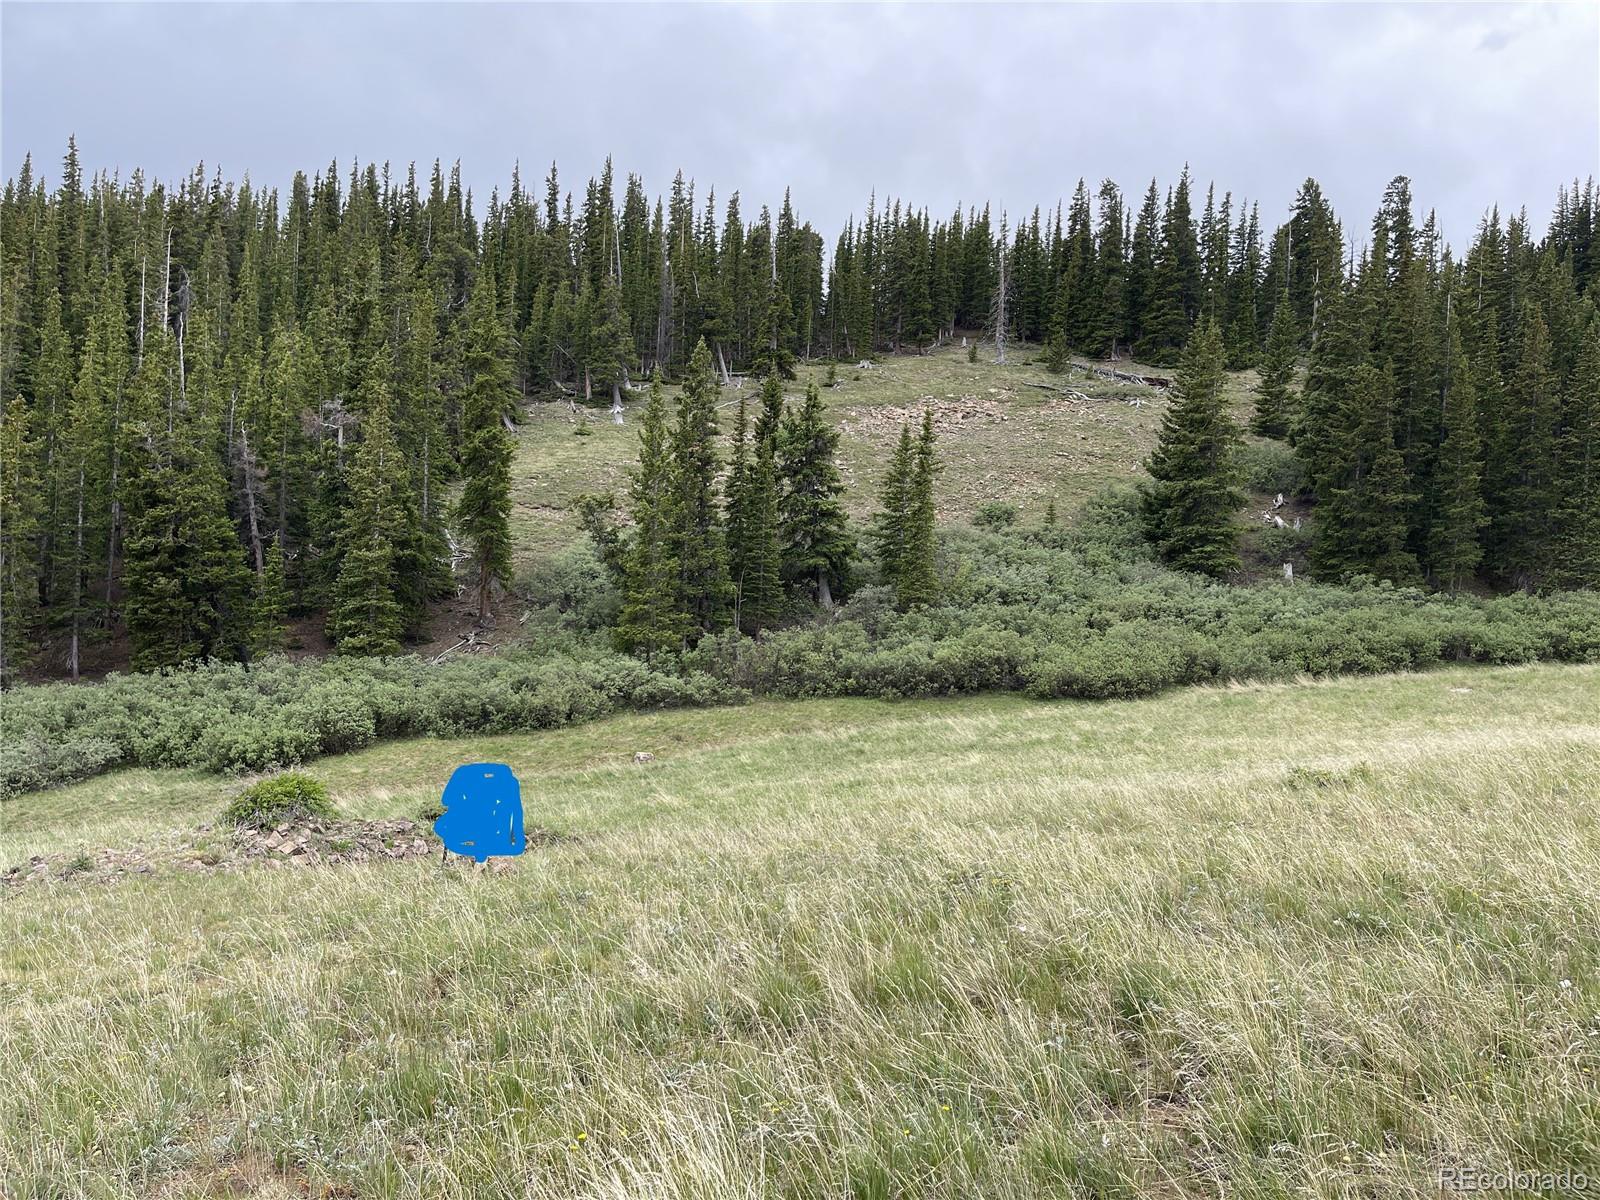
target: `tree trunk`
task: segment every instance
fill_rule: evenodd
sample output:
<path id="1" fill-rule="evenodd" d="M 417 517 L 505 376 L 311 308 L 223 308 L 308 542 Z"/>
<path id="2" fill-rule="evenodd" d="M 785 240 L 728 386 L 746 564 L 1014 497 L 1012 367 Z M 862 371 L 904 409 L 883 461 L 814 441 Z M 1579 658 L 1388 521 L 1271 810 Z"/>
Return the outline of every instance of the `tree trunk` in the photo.
<path id="1" fill-rule="evenodd" d="M 817 576 L 817 595 L 819 604 L 825 609 L 831 610 L 834 604 L 826 568 L 819 568 Z"/>
<path id="2" fill-rule="evenodd" d="M 624 424 L 622 395 L 619 383 L 613 379 L 612 386 L 612 403 L 610 411 L 614 424 L 620 426 Z"/>

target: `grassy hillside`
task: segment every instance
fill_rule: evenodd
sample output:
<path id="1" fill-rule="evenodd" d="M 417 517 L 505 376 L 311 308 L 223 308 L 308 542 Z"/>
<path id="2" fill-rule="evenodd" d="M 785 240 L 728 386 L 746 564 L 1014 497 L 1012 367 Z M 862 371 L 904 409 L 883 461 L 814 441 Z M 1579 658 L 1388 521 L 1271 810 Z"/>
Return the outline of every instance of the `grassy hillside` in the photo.
<path id="1" fill-rule="evenodd" d="M 505 760 L 520 774 L 530 823 L 567 836 L 483 875 L 433 862 L 209 873 L 172 869 L 127 882 L 10 885 L 0 908 L 0 1044 L 11 1067 L 0 1107 L 0 1172 L 13 1196 L 731 1196 L 1433 1196 L 1447 1166 L 1576 1170 L 1600 1163 L 1600 718 L 1600 666 L 1463 670 L 1310 684 L 1193 689 L 1129 703 L 826 701 L 619 718 L 550 733 L 394 744 L 312 765 L 350 817 L 415 812 L 463 759 Z M 237 783 L 136 770 L 10 802 L 3 858 L 137 841 L 203 855 L 207 823 Z"/>
<path id="2" fill-rule="evenodd" d="M 987 352 L 973 365 L 958 345 L 925 354 L 885 357 L 868 369 L 836 364 L 836 386 L 822 392 L 841 435 L 841 466 L 851 511 L 863 518 L 873 510 L 883 471 L 903 420 L 918 421 L 925 405 L 934 409 L 943 466 L 938 499 L 941 520 L 965 520 L 985 501 L 1006 499 L 1038 514 L 1052 499 L 1064 515 L 1105 485 L 1142 476 L 1144 459 L 1153 446 L 1166 400 L 1159 390 L 1094 377 L 1077 369 L 1058 376 L 1046 371 L 1032 347 L 1015 352 L 1008 366 L 996 366 Z M 614 426 L 604 409 L 572 411 L 567 403 L 537 402 L 528 406 L 514 461 L 514 528 L 520 565 L 571 540 L 577 534 L 570 503 L 582 492 L 621 491 L 637 454 L 637 420 L 645 399 L 642 391 L 630 397 L 623 427 Z M 756 406 L 759 382 L 751 379 L 739 390 L 723 388 L 722 431 L 730 434 L 739 395 Z M 809 380 L 824 383 L 826 364 L 801 365 L 786 394 L 798 398 Z M 1242 407 L 1254 375 L 1234 375 L 1233 388 Z M 1081 391 L 1088 403 L 1063 395 L 1063 387 Z M 573 435 L 579 424 L 589 429 L 589 436 Z"/>

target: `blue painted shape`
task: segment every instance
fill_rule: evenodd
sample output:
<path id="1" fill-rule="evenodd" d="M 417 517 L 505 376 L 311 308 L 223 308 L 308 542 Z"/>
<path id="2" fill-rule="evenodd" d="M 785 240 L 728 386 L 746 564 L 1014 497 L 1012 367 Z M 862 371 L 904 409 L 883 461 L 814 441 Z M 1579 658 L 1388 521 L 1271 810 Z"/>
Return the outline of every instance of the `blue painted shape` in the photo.
<path id="1" fill-rule="evenodd" d="M 434 830 L 451 852 L 483 862 L 490 856 L 519 856 L 524 850 L 523 816 L 519 783 L 510 768 L 504 764 L 474 763 L 458 766 L 447 783 L 441 797 L 443 812 L 434 822 Z"/>

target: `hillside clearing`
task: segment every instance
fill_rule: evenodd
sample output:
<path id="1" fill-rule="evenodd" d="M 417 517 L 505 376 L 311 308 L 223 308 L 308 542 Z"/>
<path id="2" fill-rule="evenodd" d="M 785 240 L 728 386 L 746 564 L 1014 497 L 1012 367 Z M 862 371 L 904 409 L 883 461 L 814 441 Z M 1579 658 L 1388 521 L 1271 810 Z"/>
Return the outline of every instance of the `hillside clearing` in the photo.
<path id="1" fill-rule="evenodd" d="M 1186 691 L 1129 703 L 827 701 L 624 717 L 551 733 L 394 744 L 311 765 L 349 818 L 413 813 L 464 758 L 506 760 L 521 776 L 530 821 L 578 838 L 532 849 L 506 873 L 478 875 L 425 861 L 44 885 L 5 894 L 0 982 L 6 1059 L 15 1064 L 0 1114 L 0 1167 L 16 1197 L 79 1195 L 638 1196 L 981 1194 L 987 1196 L 1434 1195 L 1445 1165 L 1578 1169 L 1600 1161 L 1600 839 L 1596 825 L 1600 667 L 1533 667 Z M 131 770 L 7 804 L 4 855 L 161 840 L 209 822 L 237 783 Z"/>
<path id="2" fill-rule="evenodd" d="M 884 356 L 865 369 L 849 363 L 835 363 L 836 386 L 821 393 L 841 433 L 840 463 L 849 509 L 860 519 L 874 511 L 881 478 L 902 421 L 917 423 L 924 405 L 934 408 L 943 464 L 938 501 L 940 521 L 965 521 L 985 501 L 1009 500 L 1038 518 L 1051 501 L 1064 515 L 1104 486 L 1142 477 L 1144 459 L 1153 446 L 1165 403 L 1159 390 L 1091 376 L 1078 369 L 1057 376 L 1046 370 L 1033 347 L 1017 351 L 1007 366 L 997 366 L 987 352 L 973 365 L 960 346 L 946 346 L 926 353 Z M 637 421 L 645 400 L 643 391 L 630 394 L 623 427 L 614 426 L 603 408 L 572 410 L 565 401 L 536 401 L 525 407 L 513 468 L 513 523 L 519 568 L 575 539 L 578 527 L 570 506 L 579 494 L 609 490 L 621 495 L 637 454 Z M 753 408 L 758 404 L 759 381 L 750 378 L 739 388 L 722 388 L 721 426 L 725 438 L 732 431 L 734 407 L 742 394 Z M 802 364 L 785 394 L 799 398 L 808 382 L 825 383 L 826 363 Z M 1253 372 L 1229 377 L 1243 413 Z M 1077 401 L 1054 389 L 1078 389 L 1092 402 Z M 587 436 L 573 436 L 579 424 L 589 429 Z"/>

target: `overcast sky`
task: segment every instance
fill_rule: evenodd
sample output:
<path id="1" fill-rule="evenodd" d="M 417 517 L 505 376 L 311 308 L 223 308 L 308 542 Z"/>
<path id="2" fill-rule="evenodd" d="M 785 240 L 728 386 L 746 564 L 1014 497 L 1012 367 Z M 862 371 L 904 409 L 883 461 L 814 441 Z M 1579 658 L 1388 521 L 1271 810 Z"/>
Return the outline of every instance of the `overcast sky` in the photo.
<path id="1" fill-rule="evenodd" d="M 84 165 L 177 178 L 199 161 L 276 187 L 330 162 L 456 160 L 481 198 L 521 160 L 524 182 L 537 187 L 553 157 L 574 189 L 612 155 L 619 173 L 640 172 L 651 196 L 665 190 L 677 168 L 723 197 L 738 188 L 750 214 L 792 185 L 797 211 L 830 238 L 873 188 L 946 214 L 958 203 L 989 200 L 1018 212 L 1068 196 L 1078 178 L 1111 177 L 1136 194 L 1156 175 L 1165 187 L 1188 161 L 1197 180 L 1260 201 L 1268 229 L 1281 220 L 1300 180 L 1317 176 L 1352 236 L 1362 237 L 1388 178 L 1409 174 L 1420 208 L 1436 207 L 1448 237 L 1463 244 L 1488 206 L 1526 207 L 1541 230 L 1561 182 L 1600 171 L 1600 5 L 1180 5 L 801 7 L 442 4 L 37 4 L 3 5 L 3 162 L 9 177 L 30 149 L 53 177 L 68 135 L 75 131 Z"/>

